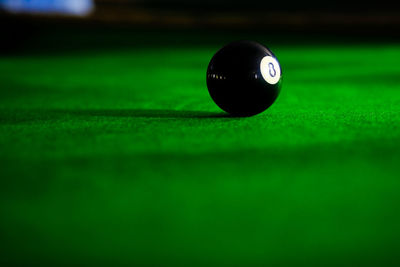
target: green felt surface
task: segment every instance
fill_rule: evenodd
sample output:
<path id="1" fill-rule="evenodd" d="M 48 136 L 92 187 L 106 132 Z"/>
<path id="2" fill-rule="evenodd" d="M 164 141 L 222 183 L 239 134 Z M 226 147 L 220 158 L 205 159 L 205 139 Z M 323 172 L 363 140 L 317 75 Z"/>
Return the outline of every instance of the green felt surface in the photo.
<path id="1" fill-rule="evenodd" d="M 219 45 L 204 41 L 200 45 L 117 47 L 106 49 L 0 56 L 0 208 L 1 262 L 8 264 L 130 264 L 183 265 L 190 264 L 235 265 L 322 266 L 365 265 L 386 266 L 399 264 L 400 144 L 400 44 L 341 44 L 317 43 L 312 45 L 272 44 L 271 48 L 280 60 L 283 71 L 283 85 L 281 95 L 272 107 L 260 115 L 248 118 L 228 118 L 212 101 L 207 92 L 205 77 L 207 64 Z"/>

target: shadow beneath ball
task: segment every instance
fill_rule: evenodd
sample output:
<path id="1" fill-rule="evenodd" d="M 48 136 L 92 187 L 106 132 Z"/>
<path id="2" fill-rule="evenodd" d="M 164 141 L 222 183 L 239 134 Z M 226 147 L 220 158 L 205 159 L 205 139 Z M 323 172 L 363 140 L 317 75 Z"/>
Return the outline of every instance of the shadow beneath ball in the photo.
<path id="1" fill-rule="evenodd" d="M 62 119 L 66 117 L 70 119 L 74 117 L 83 117 L 90 118 L 94 117 L 113 118 L 131 118 L 176 119 L 213 119 L 236 118 L 222 111 L 220 112 L 196 111 L 184 111 L 160 109 L 161 110 L 149 109 L 150 110 L 144 109 L 23 109 L 19 110 L 0 110 L 0 125 L 9 124 L 16 124 L 28 122 L 52 121 Z"/>
<path id="2" fill-rule="evenodd" d="M 222 112 L 195 111 L 176 110 L 159 109 L 84 109 L 80 110 L 72 110 L 66 111 L 72 115 L 92 116 L 109 117 L 122 117 L 145 118 L 177 118 L 175 119 L 184 118 L 223 118 L 229 117 L 229 114 Z"/>

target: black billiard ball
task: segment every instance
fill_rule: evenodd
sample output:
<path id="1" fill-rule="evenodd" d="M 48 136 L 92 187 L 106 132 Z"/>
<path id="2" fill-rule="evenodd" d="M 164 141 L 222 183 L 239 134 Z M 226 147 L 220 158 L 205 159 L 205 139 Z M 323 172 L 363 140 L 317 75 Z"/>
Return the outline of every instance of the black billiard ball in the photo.
<path id="1" fill-rule="evenodd" d="M 273 104 L 280 92 L 281 84 L 281 67 L 275 55 L 266 47 L 258 43 L 251 41 L 237 41 L 229 44 L 220 49 L 212 58 L 208 66 L 207 73 L 207 85 L 209 93 L 216 104 L 225 111 L 234 116 L 250 116 L 258 114 L 264 111 Z"/>

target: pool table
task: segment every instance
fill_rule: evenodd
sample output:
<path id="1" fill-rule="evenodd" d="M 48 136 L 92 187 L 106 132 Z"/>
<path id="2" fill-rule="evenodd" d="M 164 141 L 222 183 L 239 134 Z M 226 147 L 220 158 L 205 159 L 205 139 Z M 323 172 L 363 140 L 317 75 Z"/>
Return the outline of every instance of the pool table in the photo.
<path id="1" fill-rule="evenodd" d="M 0 259 L 1 265 L 46 266 L 74 265 L 215 266 L 399 266 L 400 262 L 400 42 L 370 38 L 299 36 L 262 32 L 232 32 L 174 30 L 166 31 L 127 29 L 118 30 L 66 31 L 29 36 L 29 45 L 0 55 Z M 282 65 L 282 91 L 276 102 L 264 113 L 251 117 L 230 117 L 213 103 L 206 88 L 206 68 L 213 54 L 226 43 L 241 39 L 251 39 L 264 44 L 273 50 Z"/>

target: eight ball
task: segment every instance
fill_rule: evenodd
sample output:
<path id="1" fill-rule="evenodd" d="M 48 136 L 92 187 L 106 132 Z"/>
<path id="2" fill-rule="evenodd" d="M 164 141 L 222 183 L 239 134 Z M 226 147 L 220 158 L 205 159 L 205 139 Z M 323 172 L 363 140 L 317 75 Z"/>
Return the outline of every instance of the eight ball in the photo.
<path id="1" fill-rule="evenodd" d="M 281 70 L 279 62 L 273 53 L 266 47 L 258 43 L 250 41 L 237 41 L 229 44 L 220 49 L 213 57 L 210 62 L 207 71 L 207 85 L 209 93 L 216 104 L 225 111 L 234 116 L 252 116 L 261 113 L 273 104 L 279 94 L 281 86 Z"/>

